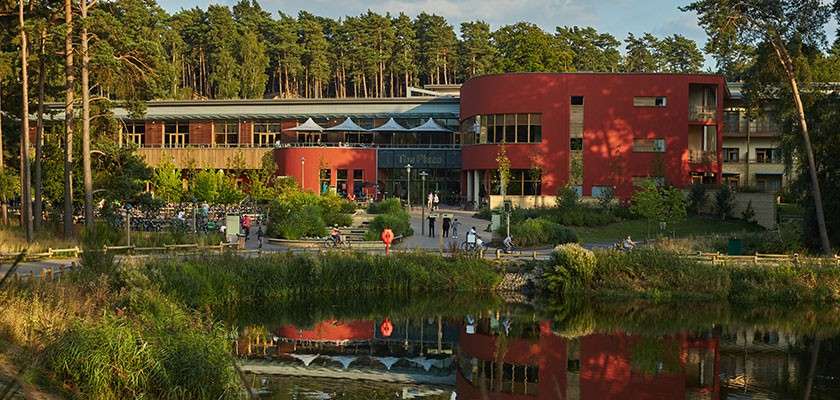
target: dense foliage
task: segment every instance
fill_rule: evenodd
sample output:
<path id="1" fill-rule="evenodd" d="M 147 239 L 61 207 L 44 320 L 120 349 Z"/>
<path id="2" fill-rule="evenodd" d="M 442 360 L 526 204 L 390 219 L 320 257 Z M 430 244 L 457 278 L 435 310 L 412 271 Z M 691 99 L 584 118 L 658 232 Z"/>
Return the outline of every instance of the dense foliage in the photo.
<path id="1" fill-rule="evenodd" d="M 382 232 L 386 228 L 390 228 L 395 236 L 402 236 L 404 237 L 413 235 L 413 230 L 410 223 L 410 215 L 402 205 L 399 199 L 395 198 L 391 198 L 369 205 L 367 211 L 375 216 L 370 222 L 365 236 L 366 240 L 379 240 Z"/>
<path id="2" fill-rule="evenodd" d="M 574 231 L 551 220 L 544 218 L 529 218 L 524 220 L 515 222 L 511 222 L 510 232 L 516 246 L 525 247 L 529 247 L 541 245 L 554 245 L 573 242 L 577 242 L 577 237 Z M 506 232 L 506 228 L 504 225 L 499 228 L 499 235 L 504 236 Z"/>
<path id="3" fill-rule="evenodd" d="M 298 239 L 306 237 L 321 237 L 326 235 L 327 226 L 348 226 L 352 224 L 352 214 L 356 206 L 346 200 L 334 194 L 317 195 L 311 192 L 289 189 L 281 193 L 271 202 L 269 214 L 270 223 L 267 230 L 267 235 L 287 239 Z"/>

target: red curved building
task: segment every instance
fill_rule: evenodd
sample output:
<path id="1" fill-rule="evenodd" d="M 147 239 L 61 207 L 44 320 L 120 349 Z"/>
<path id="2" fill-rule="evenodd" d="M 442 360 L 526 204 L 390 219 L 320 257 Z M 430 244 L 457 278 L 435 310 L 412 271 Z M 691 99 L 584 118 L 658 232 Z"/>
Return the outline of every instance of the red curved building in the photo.
<path id="1" fill-rule="evenodd" d="M 522 73 L 480 76 L 467 81 L 461 88 L 460 118 L 462 123 L 462 189 L 469 202 L 478 202 L 488 194 L 499 194 L 497 181 L 498 155 L 503 144 L 510 162 L 511 177 L 507 195 L 537 195 L 554 196 L 559 188 L 569 184 L 582 195 L 596 196 L 610 187 L 619 198 L 628 198 L 632 193 L 634 180 L 651 177 L 683 188 L 693 181 L 720 182 L 723 102 L 726 88 L 724 77 L 716 75 L 678 74 L 540 73 Z"/>

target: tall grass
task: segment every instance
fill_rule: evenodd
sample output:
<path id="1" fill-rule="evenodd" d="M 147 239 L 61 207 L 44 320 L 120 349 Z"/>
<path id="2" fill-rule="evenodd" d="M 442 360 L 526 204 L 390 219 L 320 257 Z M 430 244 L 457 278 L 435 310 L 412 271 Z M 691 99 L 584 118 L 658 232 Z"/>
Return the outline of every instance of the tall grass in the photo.
<path id="1" fill-rule="evenodd" d="M 576 281 L 569 281 L 576 271 L 574 266 L 562 265 L 555 260 L 544 271 L 544 281 L 550 283 L 546 288 L 559 294 L 567 292 L 564 281 L 581 286 L 580 291 L 599 297 L 650 298 L 660 300 L 711 299 L 732 301 L 738 303 L 752 303 L 769 302 L 777 304 L 811 303 L 840 304 L 840 267 L 830 262 L 823 265 L 761 265 L 734 263 L 716 264 L 688 259 L 675 253 L 653 249 L 639 249 L 628 253 L 615 251 L 595 251 L 596 263 L 592 279 L 581 285 Z"/>
<path id="2" fill-rule="evenodd" d="M 141 266 L 142 272 L 166 294 L 180 300 L 190 307 L 201 309 L 230 310 L 244 305 L 253 306 L 268 305 L 296 296 L 327 293 L 415 293 L 491 290 L 500 279 L 486 260 L 451 258 L 417 253 L 393 255 L 388 257 L 368 254 L 327 253 L 321 256 L 283 254 L 254 258 L 247 258 L 231 254 L 217 257 L 202 257 L 174 260 L 152 260 Z"/>

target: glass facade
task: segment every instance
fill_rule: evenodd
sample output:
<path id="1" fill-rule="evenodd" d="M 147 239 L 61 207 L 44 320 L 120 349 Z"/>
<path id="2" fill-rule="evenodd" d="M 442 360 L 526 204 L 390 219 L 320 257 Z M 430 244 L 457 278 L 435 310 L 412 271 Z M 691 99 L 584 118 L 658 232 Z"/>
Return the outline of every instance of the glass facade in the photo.
<path id="1" fill-rule="evenodd" d="M 124 132 L 125 142 L 133 144 L 139 147 L 143 147 L 145 143 L 145 123 L 127 123 L 124 128 Z"/>
<path id="2" fill-rule="evenodd" d="M 541 114 L 535 113 L 527 114 L 502 114 L 480 115 L 465 119 L 461 124 L 461 132 L 463 144 L 508 143 L 542 143 L 542 129 Z"/>
<path id="3" fill-rule="evenodd" d="M 186 122 L 179 122 L 175 123 L 167 123 L 164 127 L 164 147 L 173 148 L 184 147 L 190 144 L 189 137 L 189 124 Z"/>
<path id="4" fill-rule="evenodd" d="M 281 125 L 279 121 L 262 121 L 253 123 L 253 145 L 256 147 L 271 147 L 282 135 Z"/>
<path id="5" fill-rule="evenodd" d="M 234 146 L 238 144 L 239 140 L 239 123 L 235 121 L 231 122 L 217 122 L 213 124 L 215 145 L 220 146 Z"/>

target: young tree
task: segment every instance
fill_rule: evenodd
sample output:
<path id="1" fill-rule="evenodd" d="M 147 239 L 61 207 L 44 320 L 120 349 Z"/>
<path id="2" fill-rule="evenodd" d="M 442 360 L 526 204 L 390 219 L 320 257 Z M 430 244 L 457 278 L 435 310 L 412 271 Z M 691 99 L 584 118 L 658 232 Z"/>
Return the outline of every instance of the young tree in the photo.
<path id="1" fill-rule="evenodd" d="M 181 171 L 175 167 L 174 163 L 170 159 L 162 162 L 155 170 L 152 182 L 156 196 L 164 200 L 169 203 L 177 203 L 181 201 L 183 196 L 183 184 L 181 178 Z"/>
<path id="2" fill-rule="evenodd" d="M 798 69 L 788 50 L 794 41 L 819 46 L 825 42 L 825 34 L 823 28 L 831 16 L 832 4 L 819 0 L 698 0 L 680 9 L 684 11 L 692 11 L 698 14 L 700 24 L 709 36 L 709 41 L 720 47 L 733 48 L 768 43 L 774 50 L 778 64 L 782 67 L 795 106 L 811 181 L 816 217 L 822 249 L 826 256 L 833 255 L 826 225 L 819 179 L 809 134 L 807 121 L 799 87 Z M 840 3 L 834 6 L 840 9 Z"/>

